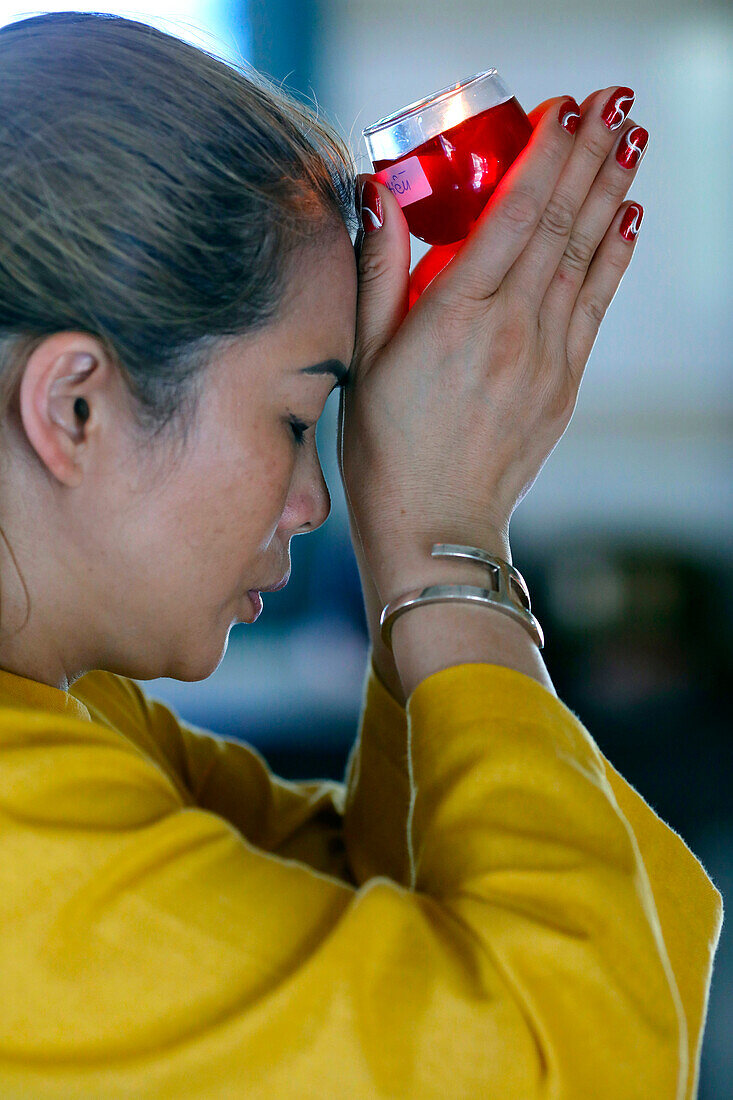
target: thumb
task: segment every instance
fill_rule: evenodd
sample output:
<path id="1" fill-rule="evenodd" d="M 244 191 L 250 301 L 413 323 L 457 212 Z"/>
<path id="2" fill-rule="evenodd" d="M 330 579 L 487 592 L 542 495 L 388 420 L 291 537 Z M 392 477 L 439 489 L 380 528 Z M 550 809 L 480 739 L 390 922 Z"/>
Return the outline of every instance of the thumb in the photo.
<path id="1" fill-rule="evenodd" d="M 409 229 L 399 204 L 389 189 L 368 175 L 358 176 L 357 195 L 361 194 L 359 209 L 363 228 L 358 272 L 359 278 L 355 349 L 355 360 L 367 366 L 390 340 L 405 317 L 408 307 L 410 252 Z"/>
<path id="2" fill-rule="evenodd" d="M 538 105 L 532 110 L 527 112 L 527 116 L 533 129 L 535 129 L 549 107 L 556 101 L 556 97 L 544 101 Z"/>

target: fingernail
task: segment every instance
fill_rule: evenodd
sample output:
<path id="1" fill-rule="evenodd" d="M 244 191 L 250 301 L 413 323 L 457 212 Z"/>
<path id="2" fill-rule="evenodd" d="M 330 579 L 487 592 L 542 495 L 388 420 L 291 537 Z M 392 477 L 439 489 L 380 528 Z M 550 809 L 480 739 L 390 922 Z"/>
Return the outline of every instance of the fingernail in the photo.
<path id="1" fill-rule="evenodd" d="M 580 117 L 580 108 L 574 98 L 567 98 L 560 107 L 558 118 L 559 123 L 565 130 L 571 134 L 575 134 Z"/>
<path id="2" fill-rule="evenodd" d="M 634 102 L 635 94 L 632 89 L 625 87 L 619 87 L 608 99 L 602 110 L 602 120 L 611 131 L 618 129 L 624 122 Z"/>
<path id="3" fill-rule="evenodd" d="M 624 134 L 616 154 L 616 160 L 623 168 L 630 169 L 636 167 L 642 158 L 646 148 L 649 136 L 648 132 L 643 127 L 635 127 Z"/>
<path id="4" fill-rule="evenodd" d="M 642 205 L 635 203 L 631 203 L 623 216 L 619 229 L 622 237 L 627 241 L 631 241 L 637 236 L 642 222 L 644 211 Z"/>
<path id="5" fill-rule="evenodd" d="M 384 223 L 382 204 L 377 187 L 371 180 L 366 180 L 363 185 L 361 205 L 361 219 L 364 230 L 368 234 L 380 229 Z"/>

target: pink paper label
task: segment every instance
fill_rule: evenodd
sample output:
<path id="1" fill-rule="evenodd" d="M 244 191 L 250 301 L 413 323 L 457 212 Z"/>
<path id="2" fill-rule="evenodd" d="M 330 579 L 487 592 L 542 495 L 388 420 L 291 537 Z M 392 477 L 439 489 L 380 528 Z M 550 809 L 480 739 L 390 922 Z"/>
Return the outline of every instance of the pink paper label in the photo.
<path id="1" fill-rule="evenodd" d="M 393 166 L 375 174 L 374 178 L 388 187 L 395 197 L 402 208 L 432 194 L 432 189 L 418 157 L 414 156 L 400 162 Z"/>

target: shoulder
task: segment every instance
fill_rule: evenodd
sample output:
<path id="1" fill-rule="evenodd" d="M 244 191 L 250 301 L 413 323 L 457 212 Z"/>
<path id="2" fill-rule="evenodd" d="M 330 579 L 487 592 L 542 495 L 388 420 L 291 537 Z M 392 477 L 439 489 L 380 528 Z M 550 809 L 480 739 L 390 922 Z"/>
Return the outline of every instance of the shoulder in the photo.
<path id="1" fill-rule="evenodd" d="M 138 684 L 130 678 L 103 670 L 93 670 L 83 675 L 72 685 L 70 693 L 87 707 L 93 720 L 113 728 L 129 736 L 138 735 L 149 726 L 149 706 L 147 698 Z"/>
<path id="2" fill-rule="evenodd" d="M 128 677 L 103 670 L 94 670 L 79 678 L 72 687 L 72 695 L 86 706 L 93 721 L 121 735 L 158 768 L 162 770 L 175 786 L 184 802 L 191 802 L 192 795 L 188 744 L 191 738 L 202 738 L 206 732 L 184 723 L 172 709 L 156 699 L 149 697 L 136 681 Z"/>

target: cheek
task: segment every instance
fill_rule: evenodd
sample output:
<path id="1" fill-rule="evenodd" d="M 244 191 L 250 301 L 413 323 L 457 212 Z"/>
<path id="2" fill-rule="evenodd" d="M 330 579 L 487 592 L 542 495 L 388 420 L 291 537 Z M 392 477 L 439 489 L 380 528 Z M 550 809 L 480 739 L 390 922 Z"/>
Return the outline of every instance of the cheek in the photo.
<path id="1" fill-rule="evenodd" d="M 270 466 L 261 484 L 261 494 L 260 499 L 261 515 L 273 533 L 281 523 L 288 510 L 288 504 L 291 494 L 295 457 L 291 452 L 280 459 L 278 463 Z"/>
<path id="2" fill-rule="evenodd" d="M 286 442 L 277 450 L 270 448 L 265 454 L 251 455 L 249 461 L 239 464 L 224 479 L 220 478 L 214 493 L 210 495 L 206 510 L 209 544 L 221 543 L 222 547 L 236 544 L 253 552 L 269 544 L 285 510 L 293 474 L 294 457 Z"/>
<path id="3" fill-rule="evenodd" d="M 286 504 L 293 472 L 295 456 L 284 431 L 282 440 L 271 440 L 266 448 L 258 452 L 251 449 L 234 463 L 224 449 L 193 477 L 190 469 L 182 473 L 175 486 L 171 484 L 154 517 L 156 534 L 148 543 L 145 557 L 158 573 L 158 584 L 184 584 L 192 590 L 200 586 L 200 592 L 213 589 L 228 593 L 253 577 L 257 579 L 269 574 L 262 571 L 262 560 L 280 523 Z"/>

